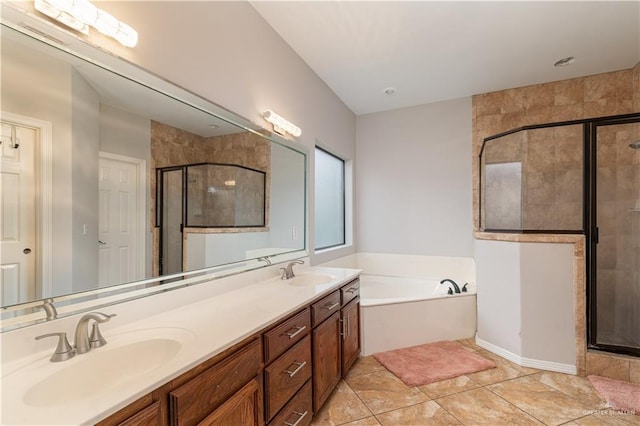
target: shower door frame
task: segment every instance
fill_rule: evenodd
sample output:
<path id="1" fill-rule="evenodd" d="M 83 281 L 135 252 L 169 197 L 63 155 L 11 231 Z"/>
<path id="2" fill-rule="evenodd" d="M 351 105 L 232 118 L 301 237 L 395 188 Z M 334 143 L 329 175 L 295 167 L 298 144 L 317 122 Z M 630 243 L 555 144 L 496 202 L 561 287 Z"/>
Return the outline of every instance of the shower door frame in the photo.
<path id="1" fill-rule="evenodd" d="M 587 311 L 586 315 L 587 323 L 587 348 L 601 351 L 638 357 L 640 356 L 640 349 L 623 346 L 597 343 L 597 247 L 599 236 L 597 217 L 597 131 L 598 127 L 636 123 L 640 123 L 640 113 L 635 113 L 587 120 L 584 138 L 588 143 L 588 148 L 585 153 L 585 183 L 586 239 L 586 286 L 587 292 L 586 299 Z"/>
<path id="2" fill-rule="evenodd" d="M 166 254 L 163 249 L 164 237 L 164 205 L 165 201 L 164 196 L 164 173 L 171 172 L 180 171 L 182 180 L 181 185 L 182 194 L 184 195 L 186 190 L 186 172 L 184 166 L 169 166 L 156 169 L 156 227 L 159 228 L 158 243 L 158 268 L 160 276 L 167 274 L 163 272 Z M 186 210 L 185 197 L 181 196 L 181 212 L 182 222 L 180 226 L 180 232 L 183 233 Z M 180 256 L 182 259 L 184 252 L 184 248 L 182 243 L 180 249 Z"/>

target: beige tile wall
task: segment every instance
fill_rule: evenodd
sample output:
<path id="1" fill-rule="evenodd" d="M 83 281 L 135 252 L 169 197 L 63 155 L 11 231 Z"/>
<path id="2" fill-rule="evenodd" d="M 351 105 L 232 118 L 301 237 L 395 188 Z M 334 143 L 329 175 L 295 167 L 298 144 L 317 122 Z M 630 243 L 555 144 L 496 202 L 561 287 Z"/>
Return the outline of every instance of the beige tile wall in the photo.
<path id="1" fill-rule="evenodd" d="M 478 230 L 479 224 L 478 203 L 479 197 L 479 164 L 478 157 L 484 138 L 522 126 L 622 114 L 640 112 L 640 63 L 632 69 L 561 81 L 477 95 L 472 98 L 473 114 L 473 149 L 472 153 L 474 229 Z M 585 276 L 584 237 L 575 238 L 574 276 L 576 333 L 577 365 L 579 374 L 597 374 L 640 382 L 640 360 L 601 354 L 594 354 L 586 352 Z M 565 242 L 569 236 L 491 234 L 476 232 L 476 238 L 512 241 L 543 242 Z"/>

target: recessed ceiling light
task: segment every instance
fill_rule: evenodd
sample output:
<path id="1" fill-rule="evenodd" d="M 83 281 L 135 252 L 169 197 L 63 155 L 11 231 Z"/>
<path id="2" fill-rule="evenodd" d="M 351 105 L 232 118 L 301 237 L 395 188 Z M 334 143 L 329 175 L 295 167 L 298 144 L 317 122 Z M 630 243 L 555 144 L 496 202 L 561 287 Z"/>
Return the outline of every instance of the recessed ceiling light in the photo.
<path id="1" fill-rule="evenodd" d="M 565 58 L 563 58 L 555 62 L 554 65 L 556 67 L 561 67 L 569 65 L 575 62 L 575 58 L 571 56 Z"/>
<path id="2" fill-rule="evenodd" d="M 395 94 L 396 90 L 394 87 L 389 87 L 383 90 L 386 95 L 391 95 Z"/>
<path id="3" fill-rule="evenodd" d="M 212 129 L 216 129 L 220 127 L 219 126 L 215 124 L 211 124 L 208 126 Z"/>

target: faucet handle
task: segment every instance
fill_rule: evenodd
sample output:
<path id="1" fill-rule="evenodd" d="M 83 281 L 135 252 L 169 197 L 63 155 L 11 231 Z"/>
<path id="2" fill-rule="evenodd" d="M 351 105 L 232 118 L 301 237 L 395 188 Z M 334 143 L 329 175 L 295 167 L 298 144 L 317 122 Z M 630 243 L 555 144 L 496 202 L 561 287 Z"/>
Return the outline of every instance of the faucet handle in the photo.
<path id="1" fill-rule="evenodd" d="M 284 280 L 288 279 L 287 269 L 282 267 L 278 269 L 282 270 L 282 272 L 281 279 Z"/>
<path id="2" fill-rule="evenodd" d="M 102 335 L 101 331 L 100 333 L 99 323 L 109 321 L 110 318 L 117 316 L 117 314 L 112 314 L 108 315 L 104 314 L 100 314 L 105 316 L 107 318 L 103 320 L 98 320 L 94 321 L 92 325 L 92 329 L 91 333 L 89 337 L 89 346 L 93 349 L 106 345 L 107 341 Z"/>
<path id="3" fill-rule="evenodd" d="M 90 348 L 94 349 L 103 346 L 107 343 L 106 339 L 103 337 L 100 331 L 98 322 L 94 322 L 92 325 L 92 330 L 89 339 Z"/>
<path id="4" fill-rule="evenodd" d="M 57 346 L 54 353 L 49 360 L 52 362 L 58 362 L 67 360 L 75 356 L 75 350 L 69 343 L 65 332 L 59 332 L 55 333 L 51 333 L 35 337 L 35 340 L 38 340 L 49 337 L 59 337 L 58 341 Z"/>

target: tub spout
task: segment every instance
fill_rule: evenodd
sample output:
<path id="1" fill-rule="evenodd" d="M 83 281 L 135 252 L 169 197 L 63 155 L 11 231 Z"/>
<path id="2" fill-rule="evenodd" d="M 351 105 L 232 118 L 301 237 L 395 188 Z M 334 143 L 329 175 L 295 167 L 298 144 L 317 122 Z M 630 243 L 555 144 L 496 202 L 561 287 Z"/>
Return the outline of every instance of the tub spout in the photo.
<path id="1" fill-rule="evenodd" d="M 455 281 L 454 281 L 450 279 L 444 279 L 440 281 L 440 284 L 449 283 L 454 287 L 456 295 L 461 293 L 461 289 L 460 288 Z"/>

